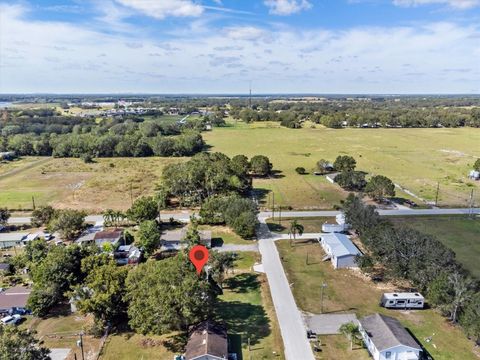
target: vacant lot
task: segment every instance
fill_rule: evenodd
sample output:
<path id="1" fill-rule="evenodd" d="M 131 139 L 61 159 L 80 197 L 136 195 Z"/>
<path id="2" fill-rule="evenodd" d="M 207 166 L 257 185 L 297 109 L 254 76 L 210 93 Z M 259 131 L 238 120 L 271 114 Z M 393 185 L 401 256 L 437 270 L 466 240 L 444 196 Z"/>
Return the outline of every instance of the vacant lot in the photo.
<path id="1" fill-rule="evenodd" d="M 107 208 L 125 210 L 130 206 L 132 198 L 153 193 L 161 175 L 162 170 L 165 165 L 174 162 L 183 161 L 179 158 L 106 158 L 98 159 L 92 164 L 85 164 L 81 159 L 27 158 L 13 164 L 3 172 L 0 164 L 0 207 L 6 206 L 12 209 L 32 209 L 32 197 L 34 197 L 36 205 L 50 204 L 57 207 L 69 207 L 94 211 L 101 211 Z"/>
<path id="2" fill-rule="evenodd" d="M 212 151 L 224 152 L 229 155 L 243 154 L 250 156 L 261 154 L 269 156 L 276 170 L 281 171 L 275 178 L 256 180 L 253 185 L 260 189 L 275 191 L 275 203 L 300 208 L 330 208 L 344 197 L 345 193 L 321 177 L 310 175 L 298 175 L 294 168 L 302 166 L 311 172 L 317 161 L 322 158 L 332 161 L 339 155 L 350 155 L 356 157 L 358 168 L 373 174 L 383 174 L 391 178 L 397 183 L 430 201 L 434 201 L 438 181 L 440 185 L 439 204 L 444 205 L 466 206 L 472 189 L 477 189 L 476 196 L 480 201 L 480 185 L 467 179 L 467 175 L 475 160 L 480 154 L 478 144 L 480 140 L 480 129 L 465 128 L 453 129 L 334 129 L 316 128 L 290 129 L 279 127 L 278 123 L 266 123 L 244 124 L 240 122 L 235 126 L 216 129 L 204 136 Z"/>
<path id="3" fill-rule="evenodd" d="M 293 220 L 295 220 L 304 227 L 304 233 L 317 233 L 322 232 L 322 225 L 326 222 L 335 223 L 335 217 L 327 217 L 293 218 L 280 218 L 276 217 L 273 221 L 273 218 L 267 219 L 267 224 L 269 228 L 272 232 L 276 232 L 286 234 L 290 232 L 290 225 Z"/>
<path id="4" fill-rule="evenodd" d="M 290 248 L 289 241 L 278 241 L 277 246 L 283 259 L 283 264 L 292 287 L 297 304 L 302 310 L 313 313 L 319 313 L 321 309 L 321 284 L 326 283 L 324 306 L 324 312 L 336 312 L 343 311 L 354 312 L 360 317 L 377 312 L 398 318 L 416 337 L 427 350 L 436 360 L 477 359 L 474 353 L 474 344 L 468 341 L 460 329 L 453 326 L 436 312 L 432 309 L 417 311 L 394 311 L 384 309 L 378 306 L 378 302 L 383 292 L 395 290 L 394 287 L 382 283 L 377 285 L 366 279 L 358 272 L 343 269 L 334 270 L 330 262 L 322 262 L 324 254 L 319 244 L 302 242 Z M 432 335 L 432 340 L 429 344 L 424 339 Z M 351 359 L 352 357 L 339 358 L 336 359 Z M 355 350 L 360 353 L 364 350 Z"/>
<path id="5" fill-rule="evenodd" d="M 479 239 L 480 229 L 480 219 L 469 219 L 465 217 L 425 216 L 419 217 L 396 217 L 389 219 L 396 223 L 407 225 L 427 234 L 431 234 L 455 251 L 457 258 L 475 277 L 480 278 L 480 265 L 478 261 L 480 257 L 480 243 Z"/>

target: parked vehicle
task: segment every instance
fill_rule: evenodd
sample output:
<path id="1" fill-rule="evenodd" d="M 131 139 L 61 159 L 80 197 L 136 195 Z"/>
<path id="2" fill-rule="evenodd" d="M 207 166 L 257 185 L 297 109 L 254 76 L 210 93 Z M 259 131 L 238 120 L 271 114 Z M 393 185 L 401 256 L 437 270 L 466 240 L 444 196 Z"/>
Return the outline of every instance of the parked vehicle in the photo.
<path id="1" fill-rule="evenodd" d="M 384 293 L 381 299 L 380 306 L 393 309 L 397 308 L 406 309 L 413 309 L 415 308 L 420 309 L 424 308 L 425 299 L 421 294 L 417 293 Z"/>
<path id="2" fill-rule="evenodd" d="M 21 315 L 15 314 L 14 315 L 10 315 L 5 317 L 0 320 L 3 325 L 17 325 L 22 319 Z"/>
<path id="3" fill-rule="evenodd" d="M 53 239 L 53 235 L 50 233 L 44 233 L 44 235 L 43 236 L 46 241 L 49 241 Z"/>

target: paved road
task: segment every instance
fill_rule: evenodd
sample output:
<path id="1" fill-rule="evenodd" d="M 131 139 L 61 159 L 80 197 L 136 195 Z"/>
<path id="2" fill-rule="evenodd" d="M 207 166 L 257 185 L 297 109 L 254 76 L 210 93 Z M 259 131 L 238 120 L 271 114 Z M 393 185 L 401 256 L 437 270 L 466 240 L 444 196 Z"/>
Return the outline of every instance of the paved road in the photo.
<path id="1" fill-rule="evenodd" d="M 472 210 L 464 208 L 458 209 L 406 209 L 384 210 L 377 210 L 380 215 L 385 216 L 407 216 L 430 215 L 466 215 L 472 213 L 480 215 L 480 208 L 475 208 Z M 340 213 L 340 211 L 289 211 L 285 212 L 282 212 L 282 217 L 333 217 Z M 162 213 L 161 216 L 164 220 L 171 218 L 183 222 L 188 222 L 193 212 L 187 211 L 181 211 L 183 212 L 169 213 Z M 15 225 L 30 223 L 30 217 L 11 217 L 9 220 L 9 224 Z M 86 217 L 86 221 L 94 223 L 103 221 L 103 215 L 90 215 Z M 272 216 L 272 212 L 259 212 L 259 218 L 269 218 Z"/>
<path id="2" fill-rule="evenodd" d="M 283 340 L 285 351 L 285 356 L 287 360 L 314 360 L 313 353 L 306 335 L 306 328 L 303 322 L 301 314 L 297 307 L 290 287 L 281 262 L 280 257 L 274 242 L 276 238 L 270 232 L 264 220 L 261 217 L 259 229 L 257 233 L 259 240 L 259 249 L 262 256 L 262 260 L 263 268 L 267 276 L 271 294 L 280 328 Z"/>

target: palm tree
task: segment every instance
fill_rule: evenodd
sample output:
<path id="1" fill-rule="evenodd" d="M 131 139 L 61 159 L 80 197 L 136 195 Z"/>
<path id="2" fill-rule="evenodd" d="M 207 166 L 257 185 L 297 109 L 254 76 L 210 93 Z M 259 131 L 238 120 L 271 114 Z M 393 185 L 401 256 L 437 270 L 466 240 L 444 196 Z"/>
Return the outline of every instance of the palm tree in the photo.
<path id="1" fill-rule="evenodd" d="M 297 234 L 301 236 L 304 232 L 304 226 L 299 223 L 298 222 L 297 220 L 293 220 L 290 225 L 289 233 L 290 237 L 290 243 L 292 244 L 291 240 L 293 235 L 293 240 L 295 241 Z"/>
<path id="2" fill-rule="evenodd" d="M 347 322 L 349 323 L 342 324 L 339 330 L 344 335 L 350 340 L 351 350 L 353 350 L 353 345 L 354 341 L 358 339 L 360 335 L 359 327 L 352 322 Z"/>
<path id="3" fill-rule="evenodd" d="M 114 221 L 115 215 L 115 211 L 111 209 L 106 209 L 103 215 L 103 217 L 105 225 L 106 226 L 107 226 L 111 225 Z"/>

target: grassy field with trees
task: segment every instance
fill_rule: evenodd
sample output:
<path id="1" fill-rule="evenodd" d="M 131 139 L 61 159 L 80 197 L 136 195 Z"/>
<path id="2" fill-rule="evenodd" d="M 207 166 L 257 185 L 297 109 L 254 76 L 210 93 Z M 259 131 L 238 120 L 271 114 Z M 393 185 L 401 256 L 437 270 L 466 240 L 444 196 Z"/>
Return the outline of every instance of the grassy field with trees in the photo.
<path id="1" fill-rule="evenodd" d="M 429 201 L 434 201 L 438 182 L 440 186 L 439 204 L 445 206 L 467 206 L 471 190 L 476 189 L 477 204 L 480 199 L 480 185 L 467 179 L 468 172 L 472 169 L 476 158 L 480 155 L 476 149 L 480 139 L 480 129 L 473 128 L 413 129 L 358 129 L 354 128 L 342 129 L 312 128 L 290 129 L 282 127 L 277 122 L 259 122 L 248 124 L 240 122 L 229 121 L 230 126 L 215 129 L 211 132 L 202 134 L 206 142 L 210 145 L 212 151 L 220 151 L 230 156 L 241 154 L 252 156 L 256 154 L 263 154 L 269 157 L 273 165 L 274 175 L 264 179 L 255 179 L 254 187 L 260 190 L 270 190 L 275 192 L 275 203 L 296 208 L 330 208 L 345 197 L 345 192 L 336 185 L 331 184 L 321 176 L 315 176 L 312 171 L 317 161 L 323 158 L 333 162 L 338 155 L 352 155 L 357 162 L 357 168 L 367 172 L 372 175 L 383 175 Z M 299 167 L 304 167 L 309 174 L 301 175 L 294 170 Z M 399 196 L 404 195 L 397 190 Z"/>
<path id="2" fill-rule="evenodd" d="M 455 252 L 457 260 L 476 277 L 480 279 L 480 267 L 477 260 L 480 258 L 480 244 L 479 240 L 480 228 L 480 219 L 470 219 L 463 216 L 439 216 L 432 217 L 426 216 L 419 217 L 394 217 L 390 219 L 394 224 L 400 224 L 408 226 L 427 234 L 433 235 L 444 244 L 450 248 Z"/>

